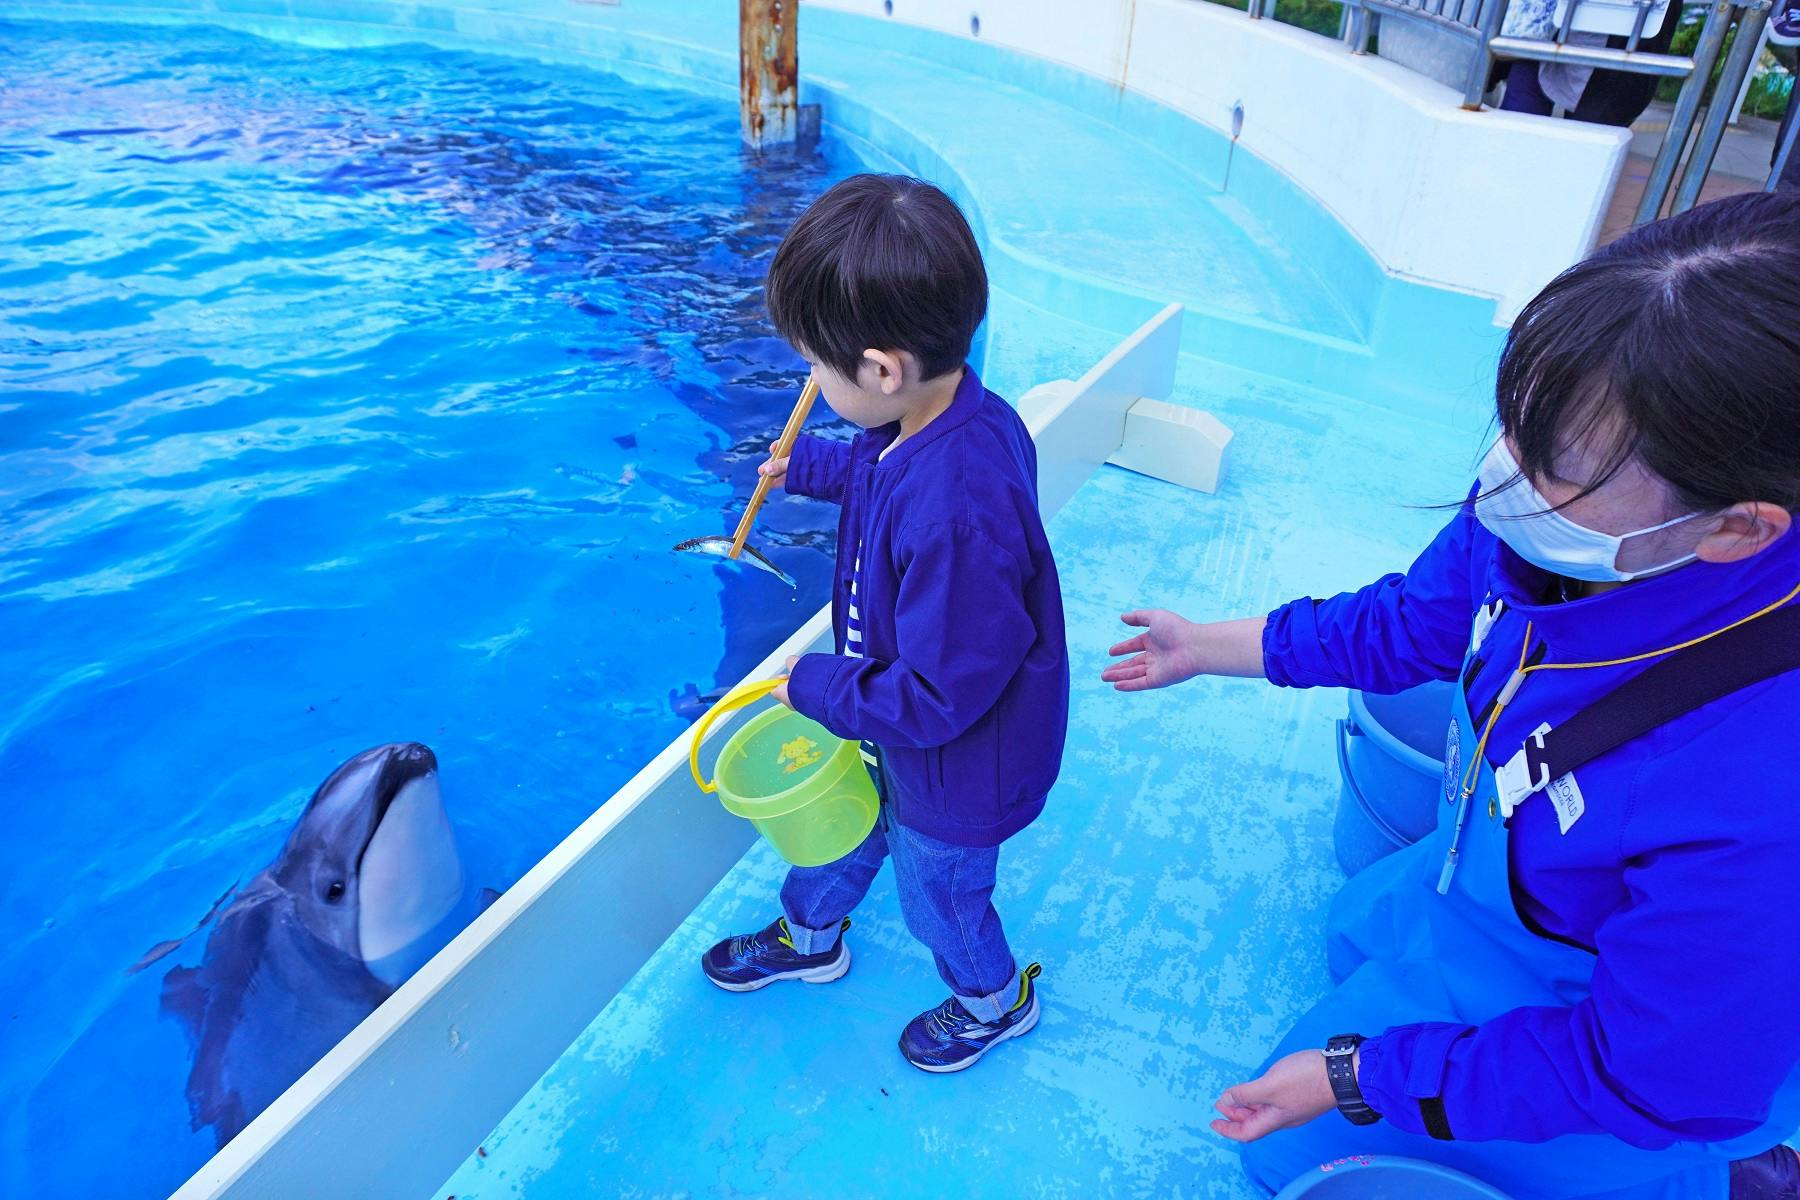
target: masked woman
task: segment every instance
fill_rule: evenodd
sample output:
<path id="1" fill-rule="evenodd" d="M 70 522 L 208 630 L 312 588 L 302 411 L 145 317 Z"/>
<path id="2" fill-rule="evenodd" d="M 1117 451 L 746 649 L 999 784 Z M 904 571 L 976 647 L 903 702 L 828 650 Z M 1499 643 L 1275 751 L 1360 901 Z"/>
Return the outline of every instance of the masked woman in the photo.
<path id="1" fill-rule="evenodd" d="M 1124 692 L 1163 687 L 1202 674 L 1261 676 L 1282 687 L 1339 686 L 1391 693 L 1431 679 L 1459 679 L 1437 831 L 1349 880 L 1332 908 L 1327 941 L 1336 988 L 1295 1026 L 1258 1078 L 1224 1092 L 1214 1130 L 1242 1143 L 1251 1178 L 1271 1192 L 1320 1163 L 1352 1154 L 1404 1155 L 1461 1169 L 1521 1200 L 1751 1200 L 1800 1195 L 1798 1159 L 1780 1143 L 1800 1127 L 1800 709 L 1800 411 L 1800 194 L 1730 198 L 1632 233 L 1552 281 L 1514 323 L 1497 375 L 1498 432 L 1469 498 L 1408 572 L 1328 600 L 1298 599 L 1263 618 L 1198 625 L 1154 609 L 1125 615 L 1143 632 L 1118 646 L 1104 676 Z"/>

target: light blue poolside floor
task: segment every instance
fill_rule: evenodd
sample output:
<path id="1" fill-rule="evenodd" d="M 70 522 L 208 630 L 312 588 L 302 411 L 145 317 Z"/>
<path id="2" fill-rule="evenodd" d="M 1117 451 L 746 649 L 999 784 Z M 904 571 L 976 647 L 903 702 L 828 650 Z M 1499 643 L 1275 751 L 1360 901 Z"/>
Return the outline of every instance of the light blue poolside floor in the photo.
<path id="1" fill-rule="evenodd" d="M 944 995 L 927 953 L 906 935 L 886 871 L 855 919 L 852 973 L 831 987 L 784 985 L 751 995 L 723 994 L 702 979 L 695 959 L 713 940 L 769 921 L 783 867 L 761 844 L 739 864 L 438 1194 L 466 1200 L 603 1196 L 1067 1196 L 1248 1197 L 1233 1151 L 1205 1127 L 1211 1100 L 1257 1065 L 1291 1020 L 1325 990 L 1321 919 L 1340 880 L 1329 837 L 1338 784 L 1331 725 L 1345 704 L 1341 692 L 1287 692 L 1250 681 L 1201 681 L 1164 693 L 1118 697 L 1096 680 L 1123 607 L 1153 602 L 1201 619 L 1262 612 L 1295 594 L 1328 594 L 1404 567 L 1442 518 L 1412 506 L 1459 499 L 1481 445 L 1480 396 L 1446 397 L 1445 420 L 1401 419 L 1376 406 L 1225 373 L 1185 360 L 1179 398 L 1209 406 L 1237 430 L 1226 488 L 1210 498 L 1110 467 L 1095 476 L 1050 526 L 1065 586 L 1075 679 L 1072 729 L 1062 776 L 1044 817 L 1003 849 L 998 903 L 1018 952 L 1043 963 L 1044 1018 L 1036 1031 L 960 1076 L 925 1076 L 901 1061 L 893 1043 L 905 1021 Z"/>

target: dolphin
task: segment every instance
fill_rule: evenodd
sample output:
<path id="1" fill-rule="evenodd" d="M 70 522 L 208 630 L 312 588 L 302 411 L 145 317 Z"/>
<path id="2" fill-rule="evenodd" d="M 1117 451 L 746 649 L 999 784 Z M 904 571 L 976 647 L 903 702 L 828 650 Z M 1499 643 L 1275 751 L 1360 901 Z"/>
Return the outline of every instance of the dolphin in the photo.
<path id="1" fill-rule="evenodd" d="M 671 710 L 677 717 L 691 722 L 697 720 L 720 701 L 731 689 L 722 687 L 700 692 L 695 684 L 689 682 L 682 693 L 672 690 L 668 693 Z"/>
<path id="2" fill-rule="evenodd" d="M 400 985 L 471 919 L 479 903 L 469 893 L 439 789 L 436 757 L 421 743 L 395 743 L 364 751 L 342 764 L 317 788 L 275 860 L 208 916 L 216 919 L 199 967 L 176 967 L 163 979 L 162 1008 L 186 1025 L 195 1056 L 186 1090 L 194 1130 L 211 1125 L 221 1148 Z M 153 949 L 140 967 L 180 945 L 175 941 Z"/>

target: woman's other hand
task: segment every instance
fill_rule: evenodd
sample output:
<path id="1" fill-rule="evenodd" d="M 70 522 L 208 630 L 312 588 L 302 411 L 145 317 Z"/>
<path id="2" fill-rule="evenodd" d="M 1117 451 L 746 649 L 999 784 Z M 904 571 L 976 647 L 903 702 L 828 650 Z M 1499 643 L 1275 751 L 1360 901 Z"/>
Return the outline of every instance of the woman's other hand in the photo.
<path id="1" fill-rule="evenodd" d="M 1272 1132 L 1305 1124 L 1336 1106 L 1323 1054 L 1315 1049 L 1293 1053 L 1275 1062 L 1261 1078 L 1226 1089 L 1214 1106 L 1223 1118 L 1211 1121 L 1212 1130 L 1238 1143 L 1255 1141 Z"/>

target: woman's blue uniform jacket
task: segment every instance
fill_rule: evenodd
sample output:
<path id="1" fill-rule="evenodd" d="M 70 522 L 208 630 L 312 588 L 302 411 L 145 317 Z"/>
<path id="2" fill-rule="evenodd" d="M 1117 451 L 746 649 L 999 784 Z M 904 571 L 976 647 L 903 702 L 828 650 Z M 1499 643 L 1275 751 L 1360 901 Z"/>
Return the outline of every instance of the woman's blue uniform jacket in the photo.
<path id="1" fill-rule="evenodd" d="M 966 368 L 951 407 L 881 459 L 898 432 L 897 424 L 866 431 L 846 445 L 805 436 L 796 442 L 785 481 L 788 491 L 842 504 L 832 618 L 840 651 L 850 617 L 850 579 L 860 543 L 859 626 L 864 657 L 804 655 L 792 670 L 790 703 L 841 737 L 871 741 L 882 748 L 896 820 L 939 841 L 974 847 L 997 845 L 1036 818 L 1059 771 L 1067 725 L 1069 669 L 1058 577 L 1037 506 L 1035 446 L 1018 414 Z"/>
<path id="2" fill-rule="evenodd" d="M 1526 801 L 1512 817 L 1511 874 L 1516 909 L 1527 926 L 1596 954 L 1591 994 L 1567 1006 L 1517 1009 L 1479 1026 L 1436 1025 L 1364 1030 L 1361 1086 L 1375 1108 L 1407 1130 L 1423 1132 L 1416 1097 L 1440 1094 L 1457 1139 L 1547 1140 L 1562 1134 L 1606 1132 L 1638 1147 L 1725 1140 L 1757 1127 L 1800 1052 L 1800 675 L 1791 672 L 1711 704 L 1574 771 L 1587 807 L 1565 836 L 1543 795 Z M 1779 600 L 1800 582 L 1800 528 L 1743 563 L 1691 565 L 1590 598 L 1545 605 L 1554 582 L 1490 535 L 1466 505 L 1406 573 L 1324 601 L 1300 600 L 1270 614 L 1263 641 L 1269 679 L 1286 686 L 1345 686 L 1385 693 L 1457 675 L 1469 646 L 1475 609 L 1493 594 L 1510 606 L 1487 642 L 1496 661 L 1472 681 L 1470 710 L 1479 714 L 1515 667 L 1528 620 L 1552 663 L 1621 658 L 1701 635 Z M 1484 757 L 1503 764 L 1542 721 L 1556 723 L 1649 664 L 1531 674 L 1500 720 Z"/>

